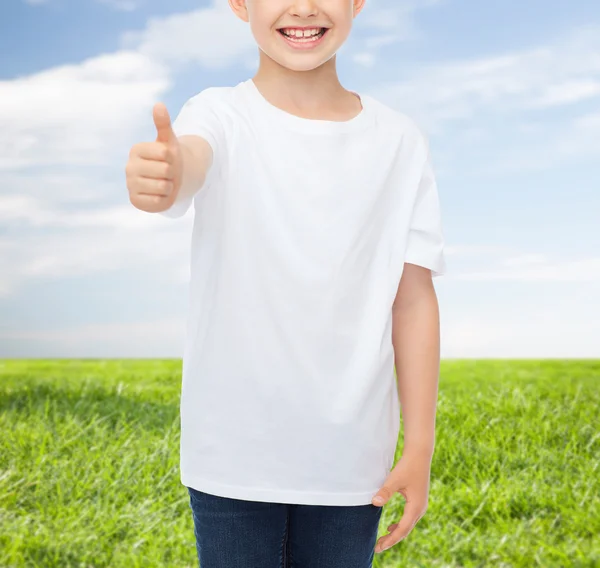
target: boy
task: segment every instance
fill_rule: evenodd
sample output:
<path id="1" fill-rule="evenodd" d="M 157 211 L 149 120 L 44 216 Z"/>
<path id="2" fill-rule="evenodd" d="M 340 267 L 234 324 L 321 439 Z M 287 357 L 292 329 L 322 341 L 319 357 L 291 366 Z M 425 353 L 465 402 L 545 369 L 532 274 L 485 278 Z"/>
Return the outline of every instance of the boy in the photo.
<path id="1" fill-rule="evenodd" d="M 433 449 L 439 363 L 439 313 L 432 277 L 445 272 L 439 201 L 426 139 L 411 119 L 368 96 L 343 89 L 336 74 L 336 56 L 366 0 L 228 0 L 234 14 L 249 24 L 260 51 L 260 66 L 255 76 L 233 87 L 208 88 L 187 101 L 172 126 L 164 104 L 153 107 L 158 139 L 133 146 L 126 171 L 131 204 L 141 210 L 179 218 L 194 204 L 189 315 L 183 365 L 181 405 L 181 480 L 190 494 L 198 556 L 202 568 L 363 568 L 372 565 L 373 555 L 404 539 L 426 510 Z M 398 491 L 406 500 L 403 517 L 376 543 L 381 507 Z M 401 461 L 393 465 L 399 429 L 401 402 L 404 422 L 404 446 Z"/>

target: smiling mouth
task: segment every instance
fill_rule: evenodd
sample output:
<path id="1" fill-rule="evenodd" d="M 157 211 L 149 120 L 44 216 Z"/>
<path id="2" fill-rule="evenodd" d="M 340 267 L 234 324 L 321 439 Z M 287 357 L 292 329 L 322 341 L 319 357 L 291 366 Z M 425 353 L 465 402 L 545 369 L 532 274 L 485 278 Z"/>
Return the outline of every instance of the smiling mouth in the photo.
<path id="1" fill-rule="evenodd" d="M 330 28 L 320 28 L 318 33 L 306 36 L 303 35 L 299 36 L 286 33 L 283 31 L 287 28 L 282 28 L 277 30 L 283 37 L 287 39 L 292 41 L 296 41 L 300 43 L 304 43 L 317 40 L 324 36 L 329 29 Z"/>

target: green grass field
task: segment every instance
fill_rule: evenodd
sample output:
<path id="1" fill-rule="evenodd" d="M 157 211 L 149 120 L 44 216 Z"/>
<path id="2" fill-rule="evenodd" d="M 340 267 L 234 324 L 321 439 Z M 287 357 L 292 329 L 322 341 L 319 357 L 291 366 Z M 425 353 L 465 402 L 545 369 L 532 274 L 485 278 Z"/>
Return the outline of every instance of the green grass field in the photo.
<path id="1" fill-rule="evenodd" d="M 179 481 L 179 417 L 180 361 L 65 361 L 0 361 L 0 567 L 197 567 L 188 494 Z M 600 566 L 600 361 L 442 361 L 436 443 L 428 512 L 405 541 L 376 557 L 375 567 L 585 567 Z M 384 509 L 380 531 L 401 517 L 403 500 L 398 494 Z"/>

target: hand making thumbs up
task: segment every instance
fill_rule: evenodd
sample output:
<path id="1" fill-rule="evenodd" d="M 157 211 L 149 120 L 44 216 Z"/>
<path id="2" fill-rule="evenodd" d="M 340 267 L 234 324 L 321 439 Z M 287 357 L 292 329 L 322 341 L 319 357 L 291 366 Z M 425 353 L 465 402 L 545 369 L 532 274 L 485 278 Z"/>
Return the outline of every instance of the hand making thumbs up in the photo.
<path id="1" fill-rule="evenodd" d="M 164 104 L 158 102 L 153 109 L 153 117 L 157 132 L 156 141 L 135 144 L 131 149 L 126 168 L 126 181 L 131 203 L 137 208 L 149 212 L 158 212 L 168 209 L 174 201 L 181 186 L 182 180 L 183 161 L 181 147 L 172 127 L 168 111 Z"/>

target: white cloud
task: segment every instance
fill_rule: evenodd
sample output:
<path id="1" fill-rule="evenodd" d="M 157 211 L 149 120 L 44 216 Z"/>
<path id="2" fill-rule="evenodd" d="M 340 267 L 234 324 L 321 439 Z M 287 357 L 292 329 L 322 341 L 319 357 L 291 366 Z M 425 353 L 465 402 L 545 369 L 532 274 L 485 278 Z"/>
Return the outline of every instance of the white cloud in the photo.
<path id="1" fill-rule="evenodd" d="M 366 38 L 364 42 L 365 46 L 370 49 L 374 49 L 387 46 L 394 43 L 398 41 L 398 35 L 388 34 L 386 35 L 379 35 Z"/>
<path id="2" fill-rule="evenodd" d="M 126 48 L 135 50 L 153 60 L 176 66 L 180 66 L 189 63 L 196 63 L 206 68 L 222 68 L 236 63 L 240 57 L 258 53 L 258 49 L 248 26 L 233 14 L 226 0 L 216 0 L 211 8 L 203 8 L 190 12 L 170 15 L 164 18 L 153 18 L 149 20 L 145 29 L 139 32 L 133 31 L 123 35 L 123 44 Z"/>
<path id="3" fill-rule="evenodd" d="M 500 267 L 478 271 L 467 271 L 456 274 L 454 278 L 462 280 L 476 280 L 480 281 L 489 280 L 541 281 L 552 282 L 600 282 L 600 257 L 596 257 L 565 261 L 551 261 L 544 255 L 533 254 L 504 259 Z"/>
<path id="4" fill-rule="evenodd" d="M 373 53 L 366 52 L 362 52 L 360 53 L 356 53 L 352 55 L 352 59 L 357 63 L 366 67 L 371 67 L 375 65 L 376 59 Z"/>
<path id="5" fill-rule="evenodd" d="M 474 316 L 463 316 L 441 321 L 441 358 L 587 358 L 600 356 L 600 349 L 598 339 L 600 335 L 600 320 L 581 318 L 580 313 L 557 309 L 551 309 L 547 311 L 537 311 L 525 314 L 515 320 L 492 311 Z"/>
<path id="6" fill-rule="evenodd" d="M 492 57 L 476 58 L 465 61 L 451 61 L 429 65 L 415 75 L 399 83 L 381 84 L 369 93 L 391 105 L 412 115 L 431 132 L 439 132 L 447 122 L 469 120 L 490 111 L 496 116 L 506 115 L 522 110 L 571 104 L 599 95 L 600 73 L 600 26 L 589 25 L 573 31 L 561 40 L 553 44 Z"/>
<path id="7" fill-rule="evenodd" d="M 39 198 L 44 202 L 50 202 L 57 207 L 63 206 L 67 209 L 97 202 L 123 196 L 123 188 L 119 187 L 107 180 L 103 179 L 102 173 L 107 172 L 105 168 L 88 169 L 72 167 L 59 172 L 51 168 L 21 170 L 0 172 L 0 219 L 7 218 L 10 214 L 7 208 L 20 206 L 18 199 Z M 40 204 L 35 200 L 35 206 L 40 208 Z"/>
<path id="8" fill-rule="evenodd" d="M 556 106 L 566 105 L 580 102 L 593 97 L 600 95 L 600 80 L 582 79 L 568 81 L 562 84 L 550 85 L 538 99 L 534 99 L 529 105 L 530 108 L 542 108 Z"/>
<path id="9" fill-rule="evenodd" d="M 65 165 L 71 167 L 81 165 L 113 165 L 117 156 L 121 157 L 127 148 L 128 136 L 143 124 L 152 123 L 151 110 L 158 97 L 171 87 L 167 71 L 164 67 L 140 53 L 122 51 L 114 54 L 98 56 L 76 65 L 64 65 L 26 77 L 0 82 L 0 133 L 0 170 L 13 170 L 35 166 Z"/>
<path id="10" fill-rule="evenodd" d="M 541 171 L 567 164 L 590 164 L 590 160 L 600 160 L 600 115 L 597 110 L 600 103 L 600 25 L 588 25 L 573 30 L 552 43 L 545 45 L 497 55 L 425 65 L 402 81 L 386 82 L 365 91 L 389 105 L 411 116 L 438 145 L 435 156 L 436 170 L 440 175 L 488 179 L 492 176 Z"/>
<path id="11" fill-rule="evenodd" d="M 130 12 L 134 11 L 142 5 L 142 0 L 96 0 L 99 2 L 117 10 L 117 11 Z"/>
<path id="12" fill-rule="evenodd" d="M 194 59 L 207 66 L 226 65 L 237 62 L 239 56 L 255 46 L 245 26 L 235 18 L 225 0 L 219 0 L 212 8 L 150 21 L 144 33 L 129 36 L 133 48 L 91 58 L 78 64 L 64 65 L 25 77 L 0 82 L 0 199 L 0 222 L 19 237 L 0 239 L 0 295 L 9 296 L 27 279 L 58 278 L 147 266 L 159 266 L 173 276 L 174 282 L 187 281 L 189 268 L 186 264 L 191 216 L 177 223 L 136 210 L 128 201 L 124 172 L 128 150 L 144 131 L 152 132 L 151 108 L 171 86 L 172 62 Z M 108 167 L 117 183 L 106 180 L 95 166 Z M 217 41 L 226 48 L 217 60 L 211 54 Z M 121 177 L 114 174 L 118 162 L 122 164 Z M 106 205 L 115 199 L 124 205 Z"/>
<path id="13" fill-rule="evenodd" d="M 129 38 L 133 48 L 91 58 L 78 64 L 64 65 L 25 77 L 0 82 L 0 217 L 0 222 L 19 237 L 0 239 L 0 295 L 9 296 L 27 279 L 58 278 L 155 265 L 173 275 L 175 283 L 188 279 L 187 251 L 191 214 L 175 225 L 169 220 L 138 211 L 129 203 L 124 178 L 124 169 L 130 145 L 138 141 L 144 131 L 152 132 L 151 108 L 171 86 L 172 61 L 184 62 L 194 58 L 207 66 L 226 65 L 236 62 L 240 55 L 254 46 L 244 25 L 234 17 L 225 0 L 220 0 L 212 8 L 150 21 L 145 31 Z M 210 55 L 216 41 L 226 47 L 219 61 Z M 97 166 L 109 168 L 117 182 L 106 180 Z M 116 200 L 124 205 L 106 205 Z"/>
<path id="14" fill-rule="evenodd" d="M 144 0 L 95 0 L 98 2 L 106 5 L 116 10 L 120 11 L 129 12 L 133 11 L 141 6 Z M 23 0 L 26 4 L 33 5 L 39 5 L 46 4 L 50 3 L 50 0 Z"/>
<path id="15" fill-rule="evenodd" d="M 0 350 L 2 350 L 2 341 L 9 341 L 14 344 L 19 343 L 24 346 L 31 345 L 30 349 L 26 347 L 19 349 L 21 357 L 40 356 L 40 351 L 49 356 L 63 358 L 86 357 L 103 358 L 145 358 L 182 357 L 185 335 L 185 320 L 175 317 L 153 321 L 145 322 L 123 323 L 119 322 L 90 324 L 78 326 L 66 327 L 58 325 L 49 330 L 28 330 L 0 332 Z"/>
<path id="16" fill-rule="evenodd" d="M 548 257 L 544 254 L 523 254 L 517 256 L 506 258 L 502 261 L 502 265 L 508 267 L 517 267 L 538 266 L 543 265 L 548 262 Z"/>
<path id="17" fill-rule="evenodd" d="M 594 112 L 581 115 L 569 122 L 559 137 L 555 140 L 553 145 L 557 154 L 564 157 L 579 159 L 584 159 L 590 156 L 600 156 L 600 112 Z"/>
<path id="18" fill-rule="evenodd" d="M 440 4 L 444 0 L 399 0 L 385 1 L 377 2 L 369 1 L 355 20 L 351 41 L 356 45 L 356 50 L 351 57 L 356 63 L 368 67 L 372 67 L 378 59 L 379 49 L 400 42 L 415 41 L 423 38 L 416 22 L 416 14 L 420 10 Z M 342 47 L 341 53 L 347 49 L 347 44 Z"/>
<path id="19" fill-rule="evenodd" d="M 530 252 L 526 253 L 516 252 L 508 246 L 482 245 L 445 246 L 445 253 L 450 259 L 448 275 L 443 278 L 460 280 L 481 281 L 499 281 L 508 280 L 528 282 L 542 281 L 551 282 L 593 282 L 600 281 L 600 257 L 592 257 L 569 260 L 557 260 L 544 253 Z M 480 266 L 485 268 L 476 269 L 468 268 L 453 268 L 461 258 L 470 260 L 464 265 L 474 267 Z"/>
<path id="20" fill-rule="evenodd" d="M 447 245 L 445 248 L 445 254 L 457 257 L 460 256 L 474 256 L 479 255 L 484 256 L 504 254 L 510 253 L 511 249 L 505 245 Z"/>
<path id="21" fill-rule="evenodd" d="M 49 203 L 45 203 L 30 196 L 12 196 L 0 196 L 0 223 L 11 231 L 26 230 L 17 238 L 0 238 L 0 296 L 8 296 L 15 292 L 20 284 L 31 279 L 57 279 L 101 272 L 128 270 L 148 267 L 172 276 L 172 283 L 188 282 L 189 278 L 189 235 L 191 231 L 192 210 L 176 224 L 164 217 L 139 211 L 130 204 L 70 212 L 53 208 Z"/>
<path id="22" fill-rule="evenodd" d="M 420 36 L 415 25 L 415 14 L 420 10 L 432 7 L 440 4 L 445 0 L 368 0 L 362 12 L 358 15 L 356 22 L 358 26 L 386 30 L 394 29 L 394 35 L 406 39 L 413 39 Z"/>
<path id="23" fill-rule="evenodd" d="M 149 229 L 153 231 L 158 228 L 173 225 L 170 221 L 161 216 L 140 211 L 134 208 L 131 204 L 117 205 L 106 208 L 93 207 L 86 210 L 78 210 L 71 212 L 59 209 L 53 209 L 51 203 L 45 203 L 28 195 L 0 195 L 0 221 L 7 227 L 14 224 L 22 227 L 24 223 L 30 227 L 39 228 L 62 228 L 66 229 L 83 228 L 100 228 L 108 230 L 118 229 L 131 230 Z M 121 201 L 128 201 L 126 190 Z"/>

